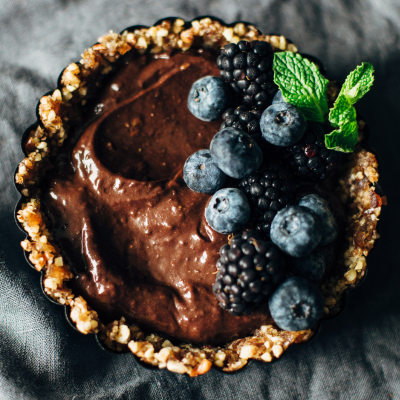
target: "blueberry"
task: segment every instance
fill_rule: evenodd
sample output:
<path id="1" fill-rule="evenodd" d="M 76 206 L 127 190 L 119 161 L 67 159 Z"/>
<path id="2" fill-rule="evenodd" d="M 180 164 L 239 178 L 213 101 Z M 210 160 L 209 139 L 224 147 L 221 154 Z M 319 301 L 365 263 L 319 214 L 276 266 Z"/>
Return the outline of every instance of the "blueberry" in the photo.
<path id="1" fill-rule="evenodd" d="M 283 103 L 281 102 L 285 103 L 286 102 L 283 97 L 282 93 L 283 92 L 279 89 L 275 95 L 272 101 L 272 104 L 279 103 Z"/>
<path id="2" fill-rule="evenodd" d="M 250 217 L 250 207 L 246 197 L 241 190 L 234 188 L 226 188 L 220 190 L 213 195 L 206 209 L 205 215 L 207 221 L 211 228 L 220 233 L 227 234 L 234 232 L 244 227 Z"/>
<path id="3" fill-rule="evenodd" d="M 300 201 L 299 205 L 310 209 L 316 213 L 320 217 L 322 224 L 322 238 L 320 246 L 324 246 L 333 242 L 336 238 L 338 234 L 338 226 L 334 216 L 328 203 L 328 202 L 316 194 L 312 194 L 304 196 Z"/>
<path id="4" fill-rule="evenodd" d="M 183 179 L 189 188 L 194 191 L 202 193 L 214 193 L 222 187 L 226 179 L 226 175 L 221 171 L 213 160 L 209 150 L 199 150 L 190 156 L 185 162 L 183 170 Z"/>
<path id="5" fill-rule="evenodd" d="M 311 282 L 301 277 L 291 277 L 282 283 L 275 291 L 270 298 L 269 305 L 271 315 L 278 327 L 284 330 L 293 331 L 299 331 L 312 328 L 317 322 L 322 315 L 323 309 L 323 297 L 317 286 Z"/>
<path id="6" fill-rule="evenodd" d="M 283 251 L 293 257 L 304 257 L 311 253 L 319 244 L 322 238 L 320 218 L 312 211 L 307 208 L 299 206 L 288 206 L 278 212 L 272 222 L 270 235 L 273 242 Z"/>
<path id="7" fill-rule="evenodd" d="M 210 145 L 210 149 L 213 159 L 221 170 L 227 175 L 233 178 L 240 179 L 248 175 L 258 169 L 261 165 L 263 157 L 262 152 L 260 148 L 252 136 L 237 128 L 227 127 L 216 133 L 213 138 Z"/>
<path id="8" fill-rule="evenodd" d="M 219 119 L 224 111 L 228 108 L 230 100 L 230 90 L 229 85 L 224 82 L 221 78 L 212 76 L 207 76 L 194 82 L 189 93 L 188 102 L 188 107 L 191 113 L 197 118 L 204 121 L 211 121 Z"/>
<path id="9" fill-rule="evenodd" d="M 268 142 L 274 145 L 283 147 L 293 145 L 301 139 L 306 130 L 306 121 L 304 116 L 300 110 L 292 104 L 286 103 L 275 103 L 267 108 L 263 113 L 260 120 L 260 126 L 263 138 Z"/>
<path id="10" fill-rule="evenodd" d="M 294 275 L 303 277 L 312 281 L 317 282 L 321 279 L 326 269 L 326 268 L 333 256 L 333 249 L 330 247 L 317 247 L 311 254 L 305 257 L 297 258 L 293 257 L 288 260 L 289 265 L 289 269 Z"/>

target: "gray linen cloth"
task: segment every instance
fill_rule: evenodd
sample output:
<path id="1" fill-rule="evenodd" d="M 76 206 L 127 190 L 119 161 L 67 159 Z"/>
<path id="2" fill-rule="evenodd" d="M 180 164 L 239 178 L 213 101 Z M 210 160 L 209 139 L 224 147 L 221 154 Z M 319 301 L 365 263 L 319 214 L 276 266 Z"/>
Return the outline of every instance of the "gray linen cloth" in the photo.
<path id="1" fill-rule="evenodd" d="M 244 0 L 240 1 L 216 0 L 121 0 L 117 1 L 95 0 L 0 0 L 0 290 L 0 399 L 319 399 L 400 399 L 400 273 L 397 241 L 400 218 L 399 196 L 400 42 L 400 3 L 396 0 L 307 0 Z M 351 294 L 347 307 L 340 317 L 326 322 L 317 338 L 309 344 L 291 347 L 281 360 L 270 364 L 253 363 L 240 374 L 224 375 L 215 371 L 195 379 L 171 373 L 165 370 L 149 371 L 136 364 L 132 355 L 113 355 L 100 349 L 92 336 L 85 336 L 74 331 L 65 320 L 62 307 L 55 306 L 43 297 L 39 284 L 39 274 L 28 266 L 18 243 L 25 237 L 14 224 L 13 210 L 19 196 L 12 184 L 14 170 L 21 159 L 20 139 L 23 132 L 35 119 L 35 107 L 40 96 L 55 87 L 58 75 L 65 66 L 79 58 L 84 49 L 95 43 L 97 38 L 111 29 L 118 31 L 135 24 L 151 25 L 161 17 L 178 16 L 188 19 L 205 14 L 215 15 L 229 22 L 240 20 L 255 22 L 264 32 L 282 34 L 293 40 L 302 52 L 315 55 L 323 61 L 331 78 L 343 80 L 348 72 L 363 61 L 370 61 L 376 67 L 376 82 L 370 94 L 360 102 L 359 109 L 369 125 L 371 133 L 370 143 L 379 155 L 381 166 L 381 184 L 390 202 L 384 209 L 380 223 L 381 241 L 368 259 L 369 273 L 365 283 Z"/>

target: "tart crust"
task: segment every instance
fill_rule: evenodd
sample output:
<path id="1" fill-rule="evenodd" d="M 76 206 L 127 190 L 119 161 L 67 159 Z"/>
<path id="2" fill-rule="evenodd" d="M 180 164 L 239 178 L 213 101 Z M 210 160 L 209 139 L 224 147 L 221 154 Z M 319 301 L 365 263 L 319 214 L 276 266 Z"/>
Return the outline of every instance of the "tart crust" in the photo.
<path id="1" fill-rule="evenodd" d="M 15 177 L 17 187 L 23 197 L 17 208 L 17 220 L 29 237 L 20 243 L 31 263 L 42 275 L 44 292 L 55 302 L 69 307 L 69 315 L 76 328 L 84 334 L 95 333 L 102 344 L 113 351 L 121 352 L 129 350 L 145 363 L 177 373 L 186 373 L 193 377 L 207 373 L 213 365 L 227 372 L 238 371 L 252 359 L 268 362 L 280 357 L 291 344 L 307 342 L 315 333 L 318 327 L 305 331 L 295 332 L 284 331 L 272 325 L 261 326 L 251 336 L 234 341 L 223 347 L 193 346 L 189 344 L 173 345 L 170 341 L 155 334 L 146 335 L 138 326 L 126 324 L 124 318 L 106 325 L 101 322 L 96 311 L 91 309 L 81 296 L 75 296 L 68 287 L 68 280 L 74 278 L 70 268 L 65 263 L 61 252 L 47 226 L 46 218 L 41 208 L 41 197 L 39 185 L 42 177 L 52 166 L 52 159 L 63 145 L 69 131 L 81 118 L 79 110 L 95 92 L 102 76 L 110 73 L 120 57 L 129 51 L 159 53 L 179 49 L 184 51 L 194 46 L 208 48 L 218 48 L 230 42 L 236 43 L 240 40 L 263 40 L 269 42 L 275 51 L 297 51 L 296 46 L 282 36 L 262 35 L 255 26 L 242 23 L 226 25 L 220 21 L 205 18 L 187 23 L 183 20 L 170 18 L 162 21 L 154 27 L 128 30 L 120 34 L 110 33 L 98 39 L 98 43 L 85 51 L 80 62 L 70 64 L 61 75 L 58 89 L 40 99 L 38 112 L 40 120 L 24 134 L 23 148 L 26 156 L 19 165 Z M 337 189 L 346 208 L 347 224 L 342 255 L 330 277 L 321 287 L 324 299 L 324 318 L 338 314 L 343 306 L 343 293 L 360 282 L 366 273 L 366 257 L 378 238 L 377 221 L 386 198 L 378 195 L 374 189 L 378 179 L 378 165 L 375 155 L 363 149 L 361 141 L 356 150 L 341 167 L 339 184 Z M 337 85 L 330 83 L 328 93 L 329 100 L 334 100 L 337 95 Z M 365 131 L 365 124 L 359 120 L 360 141 Z"/>

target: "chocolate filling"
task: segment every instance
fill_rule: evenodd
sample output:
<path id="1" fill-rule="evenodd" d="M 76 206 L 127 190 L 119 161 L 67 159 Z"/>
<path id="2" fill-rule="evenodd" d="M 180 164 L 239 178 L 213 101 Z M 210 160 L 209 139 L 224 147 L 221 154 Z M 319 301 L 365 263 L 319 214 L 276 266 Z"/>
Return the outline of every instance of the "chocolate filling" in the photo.
<path id="1" fill-rule="evenodd" d="M 102 114 L 86 127 L 72 151 L 71 158 L 75 172 L 70 174 L 58 173 L 49 182 L 44 201 L 51 214 L 56 236 L 76 274 L 72 284 L 75 292 L 82 295 L 106 322 L 122 316 L 146 329 L 185 341 L 199 343 L 220 344 L 245 335 L 270 320 L 267 307 L 261 308 L 250 316 L 236 317 L 221 309 L 212 291 L 219 248 L 227 242 L 227 237 L 212 230 L 205 221 L 204 212 L 210 196 L 189 190 L 182 179 L 182 168 L 187 157 L 197 150 L 208 148 L 211 138 L 219 129 L 221 121 L 203 122 L 192 116 L 187 107 L 187 99 L 190 88 L 194 81 L 207 75 L 220 75 L 215 63 L 215 53 L 200 50 L 156 57 L 139 56 L 120 69 L 97 100 L 104 105 Z"/>

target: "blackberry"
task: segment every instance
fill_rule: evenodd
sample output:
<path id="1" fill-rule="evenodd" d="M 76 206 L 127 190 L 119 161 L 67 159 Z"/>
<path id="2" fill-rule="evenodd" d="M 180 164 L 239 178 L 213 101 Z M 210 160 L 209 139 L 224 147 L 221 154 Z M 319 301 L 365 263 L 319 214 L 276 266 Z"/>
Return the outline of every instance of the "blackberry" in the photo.
<path id="1" fill-rule="evenodd" d="M 283 167 L 275 163 L 252 174 L 245 178 L 240 182 L 239 186 L 244 192 L 248 199 L 251 206 L 251 210 L 250 225 L 254 227 L 264 236 L 269 237 L 272 221 L 279 210 L 288 205 L 293 203 L 293 195 L 295 187 L 294 183 L 290 178 L 288 171 Z"/>
<path id="2" fill-rule="evenodd" d="M 302 139 L 295 144 L 284 149 L 283 156 L 292 169 L 295 174 L 303 178 L 313 180 L 320 179 L 324 179 L 335 169 L 339 162 L 340 155 L 337 151 L 326 149 L 324 140 L 325 132 L 323 125 L 315 122 L 309 122 L 305 133 Z"/>
<path id="3" fill-rule="evenodd" d="M 272 68 L 273 56 L 272 48 L 269 43 L 262 41 L 254 41 L 250 42 L 244 41 L 240 41 L 236 44 L 232 43 L 224 46 L 221 50 L 220 55 L 217 59 L 217 63 L 218 67 L 221 71 L 221 77 L 228 83 L 229 83 L 235 92 L 243 96 L 243 103 L 247 105 L 256 105 L 265 107 L 271 104 L 273 97 L 278 89 L 273 80 L 274 73 Z"/>
<path id="4" fill-rule="evenodd" d="M 250 134 L 260 147 L 263 153 L 267 155 L 269 159 L 278 160 L 281 148 L 273 145 L 263 139 L 260 127 L 260 119 L 264 109 L 256 106 L 248 107 L 242 105 L 235 108 L 230 108 L 225 111 L 222 116 L 223 122 L 220 129 L 227 127 L 232 127 L 240 129 Z"/>
<path id="5" fill-rule="evenodd" d="M 225 111 L 222 115 L 223 122 L 221 126 L 221 129 L 228 127 L 232 127 L 240 129 L 250 134 L 250 135 L 257 134 L 261 134 L 259 121 L 263 111 L 255 107 L 249 108 L 244 106 L 240 106 L 236 108 L 230 108 Z"/>
<path id="6" fill-rule="evenodd" d="M 255 307 L 265 302 L 272 294 L 274 290 L 285 278 L 284 267 L 285 267 L 284 256 L 272 242 L 261 240 L 256 231 L 246 231 L 241 234 L 236 235 L 231 239 L 230 243 L 221 247 L 220 252 L 220 258 L 217 263 L 218 271 L 215 282 L 213 286 L 213 290 L 221 307 L 236 316 L 247 314 L 251 312 Z"/>

